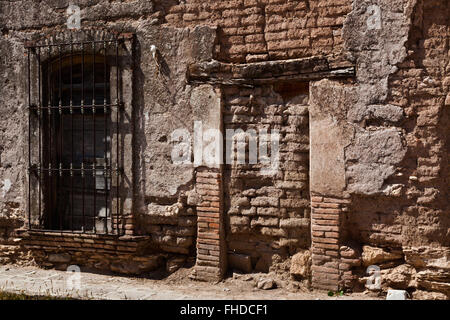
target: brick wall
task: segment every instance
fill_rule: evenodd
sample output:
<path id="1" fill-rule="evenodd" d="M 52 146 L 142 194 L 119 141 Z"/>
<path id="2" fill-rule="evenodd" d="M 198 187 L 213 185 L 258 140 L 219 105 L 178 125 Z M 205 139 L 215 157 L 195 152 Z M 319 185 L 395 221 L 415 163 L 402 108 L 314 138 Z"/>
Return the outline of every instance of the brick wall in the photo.
<path id="1" fill-rule="evenodd" d="M 16 254 L 21 254 L 28 259 L 22 258 L 21 262 L 32 261 L 42 267 L 52 267 L 64 270 L 70 265 L 76 265 L 81 267 L 105 271 L 106 270 L 127 274 L 138 274 L 155 270 L 163 265 L 165 256 L 158 253 L 150 246 L 150 237 L 146 236 L 125 236 L 119 237 L 113 236 L 86 234 L 72 234 L 53 232 L 36 232 L 30 231 L 20 233 L 20 242 L 15 243 L 20 247 L 15 249 Z"/>
<path id="2" fill-rule="evenodd" d="M 450 129 L 448 122 L 450 99 L 450 79 L 448 75 L 450 70 L 450 60 L 448 52 L 450 30 L 449 21 L 450 7 L 448 1 L 419 1 L 413 16 L 410 37 L 406 45 L 409 54 L 405 61 L 398 65 L 398 71 L 389 78 L 390 93 L 389 103 L 402 107 L 407 118 L 402 124 L 405 134 L 405 141 L 408 151 L 395 176 L 389 179 L 388 183 L 401 185 L 395 197 L 382 197 L 375 199 L 355 198 L 353 202 L 354 209 L 350 211 L 347 218 L 349 237 L 359 242 L 380 246 L 400 247 L 405 244 L 426 245 L 433 243 L 449 246 L 448 229 L 450 225 L 449 188 L 449 143 Z M 365 215 L 360 215 L 359 211 L 364 211 Z"/>
<path id="3" fill-rule="evenodd" d="M 151 235 L 153 245 L 164 252 L 177 253 L 191 256 L 195 255 L 195 240 L 197 233 L 197 219 L 195 207 L 187 205 L 185 201 L 176 202 L 171 199 L 175 203 L 166 205 L 162 204 L 153 204 L 148 205 L 148 213 L 144 216 L 140 216 L 136 219 L 138 222 L 136 234 L 143 235 L 147 234 Z"/>
<path id="4" fill-rule="evenodd" d="M 260 129 L 266 129 L 269 134 L 276 128 L 280 132 L 280 161 L 278 169 L 272 174 L 264 175 L 261 170 L 264 166 L 258 158 L 258 164 L 249 164 L 248 151 L 249 142 L 247 141 L 246 164 L 227 164 L 224 173 L 224 199 L 228 249 L 230 254 L 242 254 L 250 257 L 252 268 L 257 271 L 268 272 L 274 255 L 279 255 L 284 259 L 301 248 L 308 248 L 310 244 L 310 228 L 309 177 L 308 179 L 309 161 L 308 95 L 308 83 L 297 83 L 291 91 L 277 86 L 263 86 L 252 89 L 229 87 L 225 89 L 224 125 L 225 129 L 244 130 L 254 129 L 258 133 Z M 273 90 L 279 90 L 279 94 Z"/>
<path id="5" fill-rule="evenodd" d="M 414 8 L 408 40 L 405 46 L 408 54 L 405 60 L 397 65 L 398 70 L 389 77 L 389 92 L 387 103 L 403 108 L 405 119 L 400 124 L 404 135 L 407 152 L 403 161 L 399 165 L 394 175 L 385 182 L 395 187 L 390 196 L 360 197 L 354 194 L 348 212 L 343 214 L 341 236 L 344 243 L 354 242 L 357 253 L 353 254 L 346 266 L 353 274 L 353 278 L 367 276 L 366 271 L 367 265 L 374 264 L 381 268 L 383 286 L 414 291 L 419 296 L 422 290 L 430 290 L 433 282 L 433 291 L 449 294 L 444 284 L 449 282 L 447 253 L 450 242 L 448 231 L 450 227 L 449 180 L 450 129 L 449 125 L 450 105 L 450 61 L 448 47 L 450 36 L 450 26 L 449 22 L 450 8 L 449 2 L 436 0 L 428 1 L 419 0 Z M 369 259 L 371 250 L 377 250 L 385 256 L 380 260 Z M 348 270 L 342 281 L 349 284 L 353 281 L 351 274 Z M 401 272 L 403 279 L 414 279 L 414 281 L 392 279 Z M 420 260 L 415 256 L 415 252 L 420 252 Z M 389 255 L 395 252 L 394 259 Z M 376 123 L 368 125 L 381 125 Z"/>
<path id="6" fill-rule="evenodd" d="M 17 235 L 15 229 L 20 227 L 22 223 L 20 220 L 12 220 L 4 219 L 0 218 L 0 264 L 18 263 L 22 260 L 26 261 L 27 259 L 25 254 L 19 250 L 19 245 L 17 241 Z"/>
<path id="7" fill-rule="evenodd" d="M 348 210 L 349 199 L 332 198 L 324 196 L 311 196 L 312 213 L 311 222 L 312 244 L 311 248 L 312 252 L 312 283 L 315 288 L 333 290 L 337 290 L 342 287 L 341 280 L 344 276 L 348 276 L 348 272 L 351 268 L 346 263 L 345 258 L 341 259 L 340 249 L 341 239 L 341 215 Z"/>
<path id="8" fill-rule="evenodd" d="M 222 174 L 220 169 L 204 168 L 198 168 L 196 174 L 196 185 L 195 189 L 200 198 L 197 208 L 198 229 L 197 238 L 197 258 L 195 268 L 191 277 L 195 279 L 204 280 L 220 280 L 226 271 L 226 262 L 223 224 L 222 189 Z"/>
<path id="9" fill-rule="evenodd" d="M 306 57 L 316 55 L 338 54 L 342 48 L 341 28 L 346 14 L 351 10 L 351 0 L 311 0 L 307 1 L 299 0 L 294 1 L 284 0 L 245 0 L 211 1 L 188 0 L 183 3 L 177 4 L 174 0 L 159 4 L 156 8 L 162 11 L 162 19 L 165 23 L 181 27 L 204 24 L 219 26 L 219 41 L 218 58 L 223 61 L 238 62 L 248 62 Z"/>
<path id="10" fill-rule="evenodd" d="M 261 86 L 252 90 L 230 86 L 226 94 L 225 127 L 230 128 L 264 127 L 281 129 L 281 161 L 279 173 L 270 178 L 259 176 L 257 167 L 228 168 L 223 177 L 220 172 L 217 179 L 224 180 L 227 190 L 215 190 L 221 184 L 210 184 L 200 180 L 210 173 L 199 170 L 197 179 L 198 189 L 226 196 L 227 232 L 219 232 L 219 239 L 215 239 L 220 228 L 224 228 L 220 215 L 224 209 L 221 201 L 219 208 L 210 194 L 209 204 L 202 206 L 187 206 L 183 201 L 176 203 L 163 197 L 154 200 L 158 205 L 147 209 L 148 215 L 144 217 L 128 215 L 120 223 L 128 236 L 134 233 L 150 235 L 153 247 L 169 253 L 192 254 L 197 249 L 199 273 L 202 268 L 212 268 L 212 275 L 223 272 L 221 255 L 217 261 L 217 244 L 222 249 L 225 234 L 229 235 L 228 244 L 232 250 L 252 255 L 254 267 L 264 253 L 294 254 L 298 248 L 308 248 L 310 244 L 309 218 L 310 214 L 308 178 L 308 134 L 307 93 L 303 92 L 300 102 L 289 102 L 291 98 L 284 87 Z M 116 2 L 100 1 L 81 5 L 82 10 L 83 30 L 103 28 L 136 32 L 140 42 L 139 50 L 151 44 L 145 42 L 148 25 L 136 27 L 136 21 L 153 22 L 158 29 L 161 25 L 180 27 L 203 25 L 217 26 L 218 36 L 215 58 L 227 62 L 247 62 L 309 57 L 316 55 L 339 55 L 342 47 L 341 30 L 344 17 L 351 7 L 351 0 L 250 0 L 206 1 L 190 0 L 184 1 L 169 0 L 143 3 L 139 1 Z M 65 23 L 67 19 L 65 12 L 51 3 L 33 3 L 27 0 L 4 4 L 4 12 L 9 12 L 2 25 L 7 26 L 4 38 L 18 40 L 9 51 L 14 52 L 14 61 L 23 61 L 22 40 L 40 37 L 66 30 Z M 23 194 L 19 180 L 13 182 L 14 189 L 9 192 L 10 198 L 0 204 L 11 208 L 17 206 L 18 215 L 25 215 L 25 205 L 9 201 Z M 8 84 L 7 111 L 17 107 L 17 90 L 11 90 L 18 83 L 26 83 L 18 78 Z M 245 209 L 234 211 L 234 204 L 245 198 L 249 204 Z M 3 153 L 10 149 L 16 153 L 16 148 L 5 148 L 15 143 L 11 136 L 5 145 Z M 127 200 L 126 207 L 135 210 L 141 205 Z M 251 94 L 258 101 L 254 106 L 246 105 Z M 158 91 L 145 98 L 147 103 L 158 95 Z M 20 168 L 15 159 L 9 168 Z M 137 76 L 135 84 L 139 84 L 139 70 L 132 76 Z M 4 67 L 9 72 L 13 71 L 12 64 Z M 29 6 L 30 12 L 19 9 Z M 216 224 L 219 212 L 219 229 Z M 197 236 L 198 247 L 194 248 Z M 136 138 L 135 143 L 143 142 Z M 19 169 L 21 175 L 26 171 Z M 312 69 L 318 66 L 314 62 Z"/>

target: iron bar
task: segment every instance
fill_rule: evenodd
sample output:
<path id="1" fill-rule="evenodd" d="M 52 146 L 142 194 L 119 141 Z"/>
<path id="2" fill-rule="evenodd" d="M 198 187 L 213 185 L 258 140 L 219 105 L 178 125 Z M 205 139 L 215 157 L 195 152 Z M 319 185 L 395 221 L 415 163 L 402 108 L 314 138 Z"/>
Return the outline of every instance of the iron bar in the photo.
<path id="1" fill-rule="evenodd" d="M 53 197 L 52 193 L 53 189 L 52 184 L 53 183 L 52 178 L 52 136 L 51 127 L 52 129 L 52 115 L 51 108 L 48 108 L 48 124 L 47 122 L 49 138 L 48 139 L 49 142 L 48 147 L 48 165 L 49 171 L 48 169 L 49 197 L 48 205 L 49 207 L 48 213 L 49 219 L 49 224 L 50 228 L 53 228 Z M 48 91 L 47 104 L 49 107 L 52 103 L 53 91 L 52 80 L 51 82 L 52 74 L 51 53 L 51 47 L 48 47 L 48 65 L 49 65 L 47 73 L 48 81 Z"/>
<path id="2" fill-rule="evenodd" d="M 85 230 L 85 210 L 84 212 L 85 206 L 85 180 L 84 173 L 85 151 L 85 139 L 84 114 L 84 43 L 82 43 L 81 46 L 82 53 L 81 76 L 81 88 L 82 86 L 81 95 L 81 103 L 82 125 L 82 162 L 81 167 L 82 189 L 82 223 L 83 227 L 82 228 L 84 232 Z"/>
<path id="3" fill-rule="evenodd" d="M 86 168 L 86 166 L 83 170 L 83 168 L 76 169 L 78 168 L 71 168 L 73 169 L 67 168 L 61 168 L 63 169 L 55 168 L 50 169 L 46 168 L 39 169 L 42 171 L 47 171 L 51 170 L 52 172 L 59 173 L 60 171 L 63 172 L 69 172 L 67 173 L 74 172 L 79 172 L 81 173 L 82 171 L 87 172 L 92 172 L 95 170 L 92 168 Z M 106 170 L 109 172 L 119 172 L 122 170 L 118 169 L 112 169 L 108 167 L 107 168 Z M 33 166 L 31 166 L 30 169 L 37 172 L 37 168 Z"/>
<path id="4" fill-rule="evenodd" d="M 74 203 L 73 180 L 73 174 L 74 150 L 73 145 L 74 145 L 73 122 L 73 45 L 71 42 L 70 51 L 70 110 L 71 132 L 71 151 L 70 174 L 70 182 L 71 188 L 70 186 L 71 203 L 70 207 L 71 213 L 70 222 L 72 232 L 74 229 L 73 225 L 74 223 L 74 215 L 73 211 Z"/>
<path id="5" fill-rule="evenodd" d="M 25 49 L 32 48 L 43 48 L 59 46 L 68 46 L 72 44 L 73 45 L 83 45 L 87 43 L 89 43 L 85 41 L 77 41 L 73 42 L 63 42 L 55 44 L 35 45 L 27 45 L 26 44 Z M 105 40 L 106 39 L 101 40 L 97 40 L 89 41 L 90 43 L 94 42 L 97 43 L 101 43 L 105 42 L 110 43 L 116 43 L 121 39 L 127 39 L 125 38 L 113 38 L 115 39 Z"/>
<path id="6" fill-rule="evenodd" d="M 94 201 L 93 212 L 93 218 L 94 222 L 93 227 L 94 233 L 96 233 L 96 170 L 95 172 L 96 166 L 96 135 L 95 116 L 95 112 L 96 108 L 92 108 L 93 124 L 93 156 L 94 160 L 93 161 L 93 180 L 94 185 L 93 192 Z M 93 62 L 92 79 L 93 83 L 92 88 L 93 92 L 92 93 L 92 105 L 95 105 L 95 47 L 95 42 L 93 42 L 92 45 L 93 52 L 92 53 Z"/>
<path id="7" fill-rule="evenodd" d="M 103 87 L 104 93 L 104 111 L 103 109 L 104 115 L 104 167 L 103 165 L 104 171 L 104 175 L 105 207 L 105 212 L 104 225 L 105 233 L 108 234 L 108 223 L 107 225 L 108 217 L 108 186 L 107 169 L 106 171 L 107 165 L 107 130 L 108 126 L 107 115 L 107 93 L 106 80 L 107 74 L 106 70 L 107 66 L 106 62 L 107 58 L 107 52 L 106 41 L 103 42 L 104 56 L 104 62 L 103 66 L 104 70 L 103 78 L 104 88 Z"/>
<path id="8" fill-rule="evenodd" d="M 117 211 L 116 215 L 117 223 L 117 234 L 119 234 L 119 206 L 120 202 L 119 191 L 119 171 L 118 173 L 119 167 L 119 107 L 116 110 L 116 196 L 117 200 L 116 207 Z M 119 50 L 118 41 L 114 44 L 116 44 L 116 100 L 116 105 L 120 106 L 119 83 L 119 60 L 118 62 Z"/>
<path id="9" fill-rule="evenodd" d="M 62 154 L 63 139 L 62 113 L 62 63 L 61 46 L 58 47 L 59 53 L 59 74 L 58 79 L 59 84 L 58 88 L 59 102 L 58 100 L 59 108 L 59 123 L 60 127 L 59 129 L 60 135 L 60 139 L 59 168 L 59 174 L 58 181 L 59 187 L 58 189 L 60 194 L 59 198 L 57 202 L 59 204 L 57 207 L 58 212 L 58 216 L 60 231 L 63 227 L 62 224 L 63 220 L 62 198 L 63 191 L 62 184 L 62 168 L 63 170 L 62 159 L 63 155 Z"/>
<path id="10" fill-rule="evenodd" d="M 70 110 L 70 108 L 77 109 L 85 108 L 92 109 L 92 108 L 99 109 L 103 109 L 105 105 L 103 104 L 94 105 L 84 104 L 83 106 L 79 105 L 66 106 L 62 105 L 61 108 L 61 109 Z M 58 109 L 59 111 L 60 107 L 58 105 L 52 106 L 51 105 L 46 107 L 40 107 L 43 109 Z M 119 106 L 115 104 L 108 104 L 105 106 L 113 108 L 118 108 Z M 39 107 L 35 105 L 32 105 L 28 107 L 31 110 L 37 110 Z"/>
<path id="11" fill-rule="evenodd" d="M 38 75 L 38 111 L 37 109 L 38 121 L 38 156 L 39 160 L 38 165 L 38 177 L 39 181 L 38 186 L 38 212 L 39 218 L 38 222 L 40 226 L 41 223 L 41 188 L 42 190 L 41 181 L 41 171 L 42 163 L 41 154 L 42 150 L 41 145 L 41 115 L 42 109 L 41 111 L 42 106 L 41 93 L 41 67 L 40 48 L 38 48 L 37 51 L 38 67 L 37 71 Z"/>
<path id="12" fill-rule="evenodd" d="M 28 75 L 28 104 L 31 105 L 31 79 L 30 70 L 31 66 L 30 61 L 31 49 L 28 49 L 27 55 Z M 30 168 L 31 166 L 31 113 L 28 113 L 28 162 Z M 30 228 L 31 228 L 31 175 L 29 171 L 28 176 L 28 220 Z"/>

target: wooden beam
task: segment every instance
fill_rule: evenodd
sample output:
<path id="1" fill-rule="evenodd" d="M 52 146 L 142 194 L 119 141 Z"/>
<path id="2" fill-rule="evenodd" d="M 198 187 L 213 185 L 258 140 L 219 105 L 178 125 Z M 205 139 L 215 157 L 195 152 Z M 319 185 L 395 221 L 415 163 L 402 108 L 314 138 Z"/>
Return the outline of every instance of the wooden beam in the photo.
<path id="1" fill-rule="evenodd" d="M 281 81 L 304 81 L 317 80 L 325 78 L 346 78 L 355 76 L 355 70 L 354 66 L 349 64 L 336 68 L 330 68 L 327 57 L 309 57 L 309 58 L 262 62 L 243 64 L 235 64 L 225 63 L 213 60 L 211 61 L 191 64 L 188 69 L 188 79 L 190 83 L 203 83 L 233 85 L 253 85 L 266 84 Z"/>

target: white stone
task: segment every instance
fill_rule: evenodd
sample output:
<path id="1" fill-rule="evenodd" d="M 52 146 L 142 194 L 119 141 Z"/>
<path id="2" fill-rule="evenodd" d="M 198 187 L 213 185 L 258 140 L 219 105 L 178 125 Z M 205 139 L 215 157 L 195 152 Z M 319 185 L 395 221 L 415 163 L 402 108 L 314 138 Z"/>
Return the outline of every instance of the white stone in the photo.
<path id="1" fill-rule="evenodd" d="M 407 292 L 404 290 L 395 290 L 389 289 L 387 293 L 387 294 L 386 300 L 406 300 L 407 298 Z"/>

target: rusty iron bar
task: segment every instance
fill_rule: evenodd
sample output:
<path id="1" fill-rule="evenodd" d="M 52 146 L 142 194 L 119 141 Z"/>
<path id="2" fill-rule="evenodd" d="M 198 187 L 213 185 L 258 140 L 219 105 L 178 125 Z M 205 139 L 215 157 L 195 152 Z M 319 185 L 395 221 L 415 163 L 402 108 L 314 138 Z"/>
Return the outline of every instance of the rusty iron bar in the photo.
<path id="1" fill-rule="evenodd" d="M 96 139 L 95 112 L 96 108 L 92 107 L 93 129 L 93 184 L 94 182 L 93 191 L 93 196 L 94 200 L 93 211 L 93 232 L 96 233 L 96 169 Z M 93 68 L 92 73 L 92 79 L 93 83 L 92 90 L 92 100 L 91 104 L 95 106 L 95 49 L 96 49 L 95 45 L 95 41 L 93 42 L 92 43 L 92 50 L 93 48 L 92 56 L 93 60 L 92 64 Z"/>
<path id="2" fill-rule="evenodd" d="M 73 226 L 74 224 L 74 214 L 73 209 L 74 203 L 73 180 L 73 169 L 74 155 L 74 151 L 73 144 L 74 146 L 73 123 L 73 45 L 71 42 L 70 49 L 70 103 L 69 101 L 70 106 L 70 110 L 71 132 L 71 151 L 70 174 L 70 186 L 71 184 L 70 190 L 71 202 L 70 209 L 71 213 L 70 222 L 70 228 L 73 232 L 74 228 Z"/>
<path id="3" fill-rule="evenodd" d="M 38 78 L 38 108 L 37 112 L 38 120 L 38 160 L 38 181 L 39 179 L 38 188 L 38 225 L 41 225 L 41 190 L 42 192 L 41 178 L 42 160 L 41 155 L 42 151 L 41 144 L 41 114 L 42 110 L 41 89 L 41 65 L 40 48 L 38 48 L 37 51 L 38 66 L 37 70 Z"/>
<path id="4" fill-rule="evenodd" d="M 28 222 L 31 229 L 31 174 L 30 170 L 32 161 L 31 156 L 31 114 L 29 111 L 28 116 L 28 169 L 29 167 L 28 174 Z M 28 77 L 28 104 L 31 105 L 31 77 L 30 73 L 31 65 L 30 61 L 31 49 L 27 49 L 27 55 Z"/>
<path id="5" fill-rule="evenodd" d="M 82 42 L 81 45 L 82 60 L 81 61 L 81 103 L 82 125 L 82 159 L 81 168 L 82 190 L 82 231 L 85 232 L 85 225 L 86 227 L 85 220 L 85 177 L 84 173 L 85 153 L 85 135 L 84 102 L 84 97 L 85 99 L 84 92 L 84 42 Z"/>
<path id="6" fill-rule="evenodd" d="M 104 86 L 103 90 L 104 96 L 104 107 L 103 111 L 104 115 L 104 169 L 104 188 L 105 212 L 104 223 L 105 233 L 108 234 L 108 186 L 107 169 L 106 171 L 107 163 L 107 147 L 108 149 L 107 140 L 107 130 L 108 126 L 107 115 L 107 89 L 106 85 L 107 71 L 106 73 L 107 65 L 106 61 L 107 59 L 107 49 L 106 42 L 107 41 L 103 42 L 104 56 L 104 62 L 103 66 L 104 70 L 104 75 L 103 73 L 104 81 L 103 79 Z"/>

